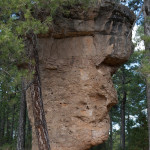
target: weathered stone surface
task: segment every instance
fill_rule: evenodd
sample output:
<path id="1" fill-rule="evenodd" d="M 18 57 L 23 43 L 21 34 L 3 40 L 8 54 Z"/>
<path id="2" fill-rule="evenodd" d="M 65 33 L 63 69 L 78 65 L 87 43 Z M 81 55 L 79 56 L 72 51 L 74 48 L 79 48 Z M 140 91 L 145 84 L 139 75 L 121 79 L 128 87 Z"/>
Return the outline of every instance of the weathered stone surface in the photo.
<path id="1" fill-rule="evenodd" d="M 117 96 L 111 78 L 112 75 L 120 65 L 127 61 L 132 52 L 131 35 L 126 43 L 126 37 L 130 30 L 135 18 L 134 14 L 125 6 L 117 5 L 112 1 L 108 0 L 104 0 L 98 8 L 90 8 L 86 12 L 78 8 L 71 8 L 71 12 L 69 16 L 61 15 L 60 14 L 56 16 L 53 27 L 47 35 L 40 35 L 39 41 L 40 53 L 40 66 L 44 106 L 52 150 L 87 150 L 93 145 L 100 144 L 108 138 L 109 124 L 109 117 L 108 113 L 110 108 L 117 103 Z M 28 109 L 33 131 L 33 150 L 38 150 L 34 128 L 34 123 L 30 98 L 28 96 Z"/>

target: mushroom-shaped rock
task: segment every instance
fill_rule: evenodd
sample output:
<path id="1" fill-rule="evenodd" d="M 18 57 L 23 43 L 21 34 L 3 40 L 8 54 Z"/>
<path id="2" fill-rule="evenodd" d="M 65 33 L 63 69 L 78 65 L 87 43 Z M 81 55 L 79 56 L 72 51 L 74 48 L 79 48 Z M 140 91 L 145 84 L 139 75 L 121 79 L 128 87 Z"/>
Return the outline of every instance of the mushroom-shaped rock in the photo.
<path id="1" fill-rule="evenodd" d="M 127 61 L 132 52 L 132 48 L 131 35 L 127 38 L 135 19 L 134 15 L 126 6 L 115 4 L 114 0 L 104 0 L 97 7 L 93 7 L 83 10 L 81 6 L 69 8 L 70 13 L 66 15 L 60 12 L 55 15 L 53 26 L 46 35 L 39 35 L 38 42 L 39 44 L 40 68 L 42 87 L 43 100 L 51 147 L 52 150 L 87 150 L 92 146 L 100 144 L 108 138 L 109 124 L 109 111 L 112 106 L 117 103 L 117 95 L 112 82 L 111 76 L 118 68 L 121 65 Z M 34 125 L 34 121 L 32 111 L 32 105 L 29 95 L 28 98 L 28 109 L 33 131 L 33 137 L 32 150 L 38 150 Z"/>

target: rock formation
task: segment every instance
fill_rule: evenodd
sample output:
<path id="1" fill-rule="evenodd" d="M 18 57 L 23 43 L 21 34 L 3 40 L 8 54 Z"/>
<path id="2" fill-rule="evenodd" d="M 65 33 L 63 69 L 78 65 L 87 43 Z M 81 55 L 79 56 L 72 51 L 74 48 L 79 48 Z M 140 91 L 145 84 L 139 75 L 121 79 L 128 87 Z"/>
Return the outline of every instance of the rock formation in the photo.
<path id="1" fill-rule="evenodd" d="M 115 4 L 113 0 L 104 0 L 99 6 L 83 10 L 80 6 L 76 7 L 70 8 L 70 14 L 66 15 L 59 12 L 55 17 L 53 27 L 47 35 L 40 35 L 39 42 L 40 69 L 42 85 L 43 100 L 51 147 L 52 150 L 88 150 L 91 146 L 99 144 L 106 140 L 108 138 L 109 124 L 109 111 L 112 106 L 117 103 L 117 95 L 113 85 L 111 77 L 118 67 L 127 61 L 133 50 L 131 40 L 131 34 L 127 40 L 126 40 L 135 18 L 134 14 L 126 7 L 121 5 Z M 30 98 L 28 96 L 28 107 L 29 117 L 31 121 L 33 132 L 33 137 L 32 150 L 38 150 L 34 126 L 34 122 Z"/>

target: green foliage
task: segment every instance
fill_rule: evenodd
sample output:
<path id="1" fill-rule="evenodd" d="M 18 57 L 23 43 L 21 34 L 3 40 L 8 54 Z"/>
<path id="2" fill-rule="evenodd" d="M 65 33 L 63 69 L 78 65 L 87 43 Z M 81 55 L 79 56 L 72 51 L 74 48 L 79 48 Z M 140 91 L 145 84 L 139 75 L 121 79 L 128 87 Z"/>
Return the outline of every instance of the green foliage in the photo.
<path id="1" fill-rule="evenodd" d="M 0 111 L 0 128 L 3 130 L 0 130 L 0 149 L 9 149 L 11 150 L 16 149 L 17 130 L 18 126 L 19 107 L 21 96 L 21 84 L 20 86 L 22 76 L 27 78 L 28 71 L 24 69 L 19 68 L 20 65 L 25 64 L 29 62 L 27 47 L 26 42 L 27 37 L 30 33 L 34 33 L 36 35 L 41 34 L 45 34 L 49 29 L 53 21 L 53 18 L 57 12 L 57 10 L 61 11 L 66 14 L 69 14 L 70 12 L 68 8 L 74 7 L 75 5 L 79 5 L 83 9 L 87 9 L 91 5 L 95 4 L 96 0 L 32 0 L 34 1 L 28 0 L 0 0 Z M 29 127 L 29 121 L 26 125 L 26 131 L 28 131 L 26 134 L 26 148 L 29 149 L 31 148 L 31 127 Z M 36 63 L 32 60 L 29 61 L 34 65 Z M 31 75 L 34 73 L 32 71 Z"/>
<path id="2" fill-rule="evenodd" d="M 4 144 L 1 148 L 1 150 L 16 150 L 16 148 L 14 144 Z"/>
<path id="3" fill-rule="evenodd" d="M 148 128 L 147 117 L 145 113 L 139 112 L 139 113 L 138 117 L 136 121 L 139 125 L 131 129 L 130 130 L 130 139 L 128 143 L 128 148 L 131 150 L 142 150 L 140 149 L 147 150 L 148 148 Z"/>
<path id="4" fill-rule="evenodd" d="M 97 1 L 95 0 L 68 0 L 70 1 L 62 0 L 36 0 L 32 1 L 28 0 L 6 0 L 4 1 L 0 0 L 0 11 L 1 9 L 0 18 L 0 50 L 1 48 L 0 53 L 1 53 L 0 58 L 0 63 L 2 70 L 6 70 L 3 68 L 8 68 L 8 66 L 10 66 L 8 70 L 6 71 L 10 70 L 13 65 L 19 64 L 23 63 L 27 61 L 25 49 L 25 39 L 27 35 L 31 32 L 32 32 L 37 35 L 37 34 L 44 33 L 48 32 L 50 26 L 52 22 L 53 18 L 58 10 L 68 14 L 69 13 L 68 8 L 68 7 L 72 7 L 74 5 L 79 4 L 85 8 Z M 67 10 L 64 9 L 67 8 Z"/>
<path id="5" fill-rule="evenodd" d="M 143 52 L 137 51 L 132 56 L 128 62 L 119 69 L 117 73 L 113 76 L 114 83 L 117 90 L 119 103 L 112 110 L 112 115 L 113 125 L 117 125 L 119 127 L 116 131 L 116 129 L 113 130 L 113 149 L 118 150 L 120 150 L 120 130 L 121 114 L 120 116 L 121 108 L 121 103 L 123 96 L 123 91 L 125 90 L 127 94 L 126 111 L 125 117 L 126 119 L 125 127 L 126 129 L 126 149 L 129 150 L 139 150 L 143 149 L 145 150 L 148 146 L 148 131 L 147 120 L 145 110 L 147 108 L 146 99 L 146 86 L 145 82 L 142 78 L 142 76 L 140 72 L 139 71 L 139 67 L 141 63 L 141 59 L 143 58 Z M 122 83 L 122 81 L 124 75 L 125 77 L 125 84 L 123 88 Z M 124 72 L 121 72 L 123 68 Z"/>
<path id="6" fill-rule="evenodd" d="M 121 128 L 121 103 L 123 96 L 124 89 L 127 93 L 127 98 L 125 116 L 126 120 L 125 124 L 126 140 L 126 150 L 142 150 L 140 149 L 147 150 L 148 148 L 148 130 L 147 119 L 147 115 L 145 111 L 147 107 L 146 100 L 146 87 L 145 80 L 142 79 L 143 77 L 141 73 L 139 71 L 139 67 L 144 54 L 140 51 L 136 51 L 132 56 L 128 62 L 122 66 L 121 67 L 113 77 L 114 84 L 118 94 L 118 104 L 112 108 L 111 113 L 112 122 L 113 126 L 113 150 L 121 150 L 121 144 L 120 142 L 121 138 L 120 134 Z M 99 145 L 101 146 L 94 147 L 90 150 L 97 150 L 101 149 L 108 150 L 110 149 L 110 138 L 106 141 L 104 145 Z M 125 84 L 126 85 L 122 86 L 123 79 L 123 76 L 125 76 Z M 114 126 L 118 126 L 115 129 Z"/>
<path id="7" fill-rule="evenodd" d="M 143 4 L 144 0 L 130 0 L 129 2 L 128 0 L 128 4 L 129 8 L 130 8 L 135 11 L 138 11 L 140 9 L 142 4 Z"/>
<path id="8" fill-rule="evenodd" d="M 150 52 L 149 51 L 145 51 L 144 55 L 144 59 L 143 57 L 141 67 L 140 69 L 142 73 L 149 83 L 150 81 Z"/>
<path id="9" fill-rule="evenodd" d="M 143 56 L 142 61 L 141 59 L 141 64 L 139 70 L 148 82 L 150 82 L 150 51 L 146 49 L 141 52 Z M 137 38 L 136 39 L 136 43 L 142 42 L 140 41 L 143 40 L 145 45 L 149 47 L 150 39 L 150 37 L 144 34 L 144 28 L 143 26 L 139 26 L 139 27 L 137 31 L 136 37 L 139 37 Z M 149 22 L 149 17 L 148 20 Z"/>

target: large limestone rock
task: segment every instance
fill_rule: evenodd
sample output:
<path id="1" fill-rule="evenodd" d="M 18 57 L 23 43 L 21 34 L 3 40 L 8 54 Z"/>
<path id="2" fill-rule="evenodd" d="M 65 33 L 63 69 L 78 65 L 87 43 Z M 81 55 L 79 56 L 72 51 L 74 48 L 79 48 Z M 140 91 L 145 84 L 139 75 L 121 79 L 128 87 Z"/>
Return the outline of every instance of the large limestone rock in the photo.
<path id="1" fill-rule="evenodd" d="M 120 65 L 127 61 L 132 52 L 131 36 L 130 35 L 127 41 L 126 38 L 131 28 L 135 18 L 134 14 L 125 6 L 117 5 L 111 0 L 106 0 L 95 8 L 89 8 L 86 12 L 78 6 L 70 9 L 70 14 L 66 16 L 58 12 L 58 14 L 55 18 L 53 26 L 47 35 L 40 35 L 39 41 L 40 53 L 39 51 L 40 59 L 40 68 L 42 85 L 42 89 L 44 106 L 50 139 L 51 149 L 54 150 L 86 150 L 93 146 L 101 143 L 108 138 L 109 124 L 109 111 L 112 106 L 117 103 L 117 97 L 115 89 L 114 89 L 111 77 Z M 32 106 L 30 98 L 28 98 L 28 109 L 33 131 L 33 150 L 38 150 L 34 126 L 34 121 L 32 111 Z"/>

